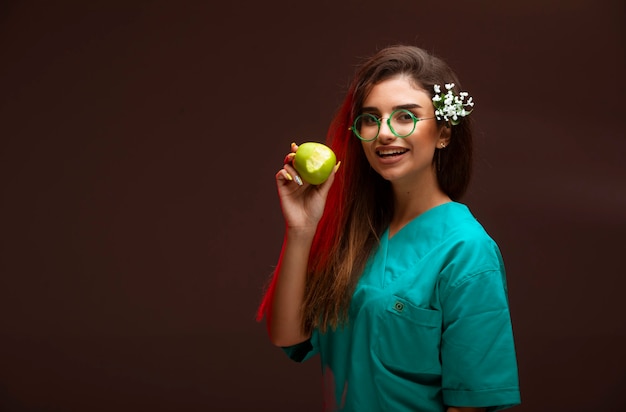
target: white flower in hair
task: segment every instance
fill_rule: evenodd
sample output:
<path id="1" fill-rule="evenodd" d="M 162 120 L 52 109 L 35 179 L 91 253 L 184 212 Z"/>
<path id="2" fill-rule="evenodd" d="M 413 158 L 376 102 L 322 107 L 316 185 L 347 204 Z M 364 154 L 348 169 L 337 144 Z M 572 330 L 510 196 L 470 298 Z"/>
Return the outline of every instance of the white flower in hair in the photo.
<path id="1" fill-rule="evenodd" d="M 465 109 L 474 106 L 472 99 L 467 92 L 461 92 L 457 95 L 455 95 L 453 89 L 455 85 L 454 83 L 446 83 L 444 86 L 448 92 L 442 94 L 440 85 L 436 84 L 433 87 L 435 95 L 432 99 L 435 110 L 435 115 L 438 120 L 443 120 L 448 121 L 454 125 L 458 124 L 462 118 L 470 114 L 474 109 Z"/>

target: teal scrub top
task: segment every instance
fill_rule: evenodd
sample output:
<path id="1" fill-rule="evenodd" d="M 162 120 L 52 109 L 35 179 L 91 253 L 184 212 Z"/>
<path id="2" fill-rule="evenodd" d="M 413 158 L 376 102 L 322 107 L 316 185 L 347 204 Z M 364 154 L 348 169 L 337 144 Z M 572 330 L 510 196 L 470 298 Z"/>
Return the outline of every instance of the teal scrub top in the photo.
<path id="1" fill-rule="evenodd" d="M 294 360 L 300 362 L 320 354 L 324 385 L 324 411 L 351 411 L 442 412 L 449 406 L 488 407 L 488 411 L 502 410 L 520 403 L 517 364 L 508 301 L 504 264 L 498 247 L 465 205 L 455 202 L 449 202 L 429 210 L 412 220 L 391 238 L 387 229 L 369 259 L 354 292 L 346 326 L 324 333 L 314 330 L 309 340 L 283 349 Z"/>

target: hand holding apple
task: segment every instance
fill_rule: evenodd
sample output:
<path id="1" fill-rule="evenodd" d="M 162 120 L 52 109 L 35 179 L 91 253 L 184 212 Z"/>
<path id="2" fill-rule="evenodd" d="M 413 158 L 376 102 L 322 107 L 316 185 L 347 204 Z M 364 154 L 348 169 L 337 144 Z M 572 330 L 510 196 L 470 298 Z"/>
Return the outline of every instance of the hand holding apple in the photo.
<path id="1" fill-rule="evenodd" d="M 306 142 L 299 145 L 292 160 L 293 166 L 303 179 L 307 182 L 313 185 L 319 185 L 326 181 L 332 172 L 336 165 L 336 155 L 329 147 L 323 144 L 315 142 Z"/>

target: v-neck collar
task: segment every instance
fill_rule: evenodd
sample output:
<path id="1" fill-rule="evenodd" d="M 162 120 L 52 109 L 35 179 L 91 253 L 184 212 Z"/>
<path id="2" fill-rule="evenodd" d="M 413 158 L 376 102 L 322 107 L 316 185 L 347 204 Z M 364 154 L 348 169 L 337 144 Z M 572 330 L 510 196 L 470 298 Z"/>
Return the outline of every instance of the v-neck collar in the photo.
<path id="1" fill-rule="evenodd" d="M 455 209 L 468 208 L 465 205 L 452 201 L 434 207 L 421 214 L 410 221 L 393 236 L 389 238 L 389 227 L 386 228 L 381 237 L 379 245 L 374 251 L 368 262 L 369 270 L 365 270 L 363 282 L 367 284 L 385 289 L 393 284 L 403 271 L 398 268 L 414 265 L 431 251 L 433 247 L 441 242 L 443 237 L 449 230 L 451 225 L 455 225 L 454 221 L 448 221 L 447 217 Z"/>
<path id="2" fill-rule="evenodd" d="M 465 206 L 455 201 L 449 201 L 433 207 L 418 215 L 408 222 L 403 226 L 392 236 L 390 236 L 390 227 L 387 227 L 383 235 L 388 242 L 393 242 L 398 236 L 403 234 L 403 232 L 415 232 L 415 230 L 408 230 L 413 227 L 418 228 L 425 222 L 429 222 L 433 220 L 428 217 L 444 212 L 450 207 L 455 206 Z"/>

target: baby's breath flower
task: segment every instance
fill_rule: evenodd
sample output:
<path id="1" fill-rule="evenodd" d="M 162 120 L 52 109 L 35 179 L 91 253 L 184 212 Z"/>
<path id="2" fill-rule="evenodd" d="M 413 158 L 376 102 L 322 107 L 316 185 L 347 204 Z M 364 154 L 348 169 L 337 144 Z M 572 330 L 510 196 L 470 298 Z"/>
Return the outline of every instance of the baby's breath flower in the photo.
<path id="1" fill-rule="evenodd" d="M 437 83 L 433 87 L 435 95 L 432 99 L 435 109 L 435 115 L 438 120 L 450 121 L 454 126 L 460 122 L 460 118 L 469 115 L 473 109 L 466 110 L 466 107 L 473 107 L 474 105 L 472 99 L 467 92 L 461 92 L 456 96 L 452 90 L 456 84 L 452 83 L 447 83 L 443 86 L 448 90 L 445 94 L 441 92 L 441 87 Z"/>

